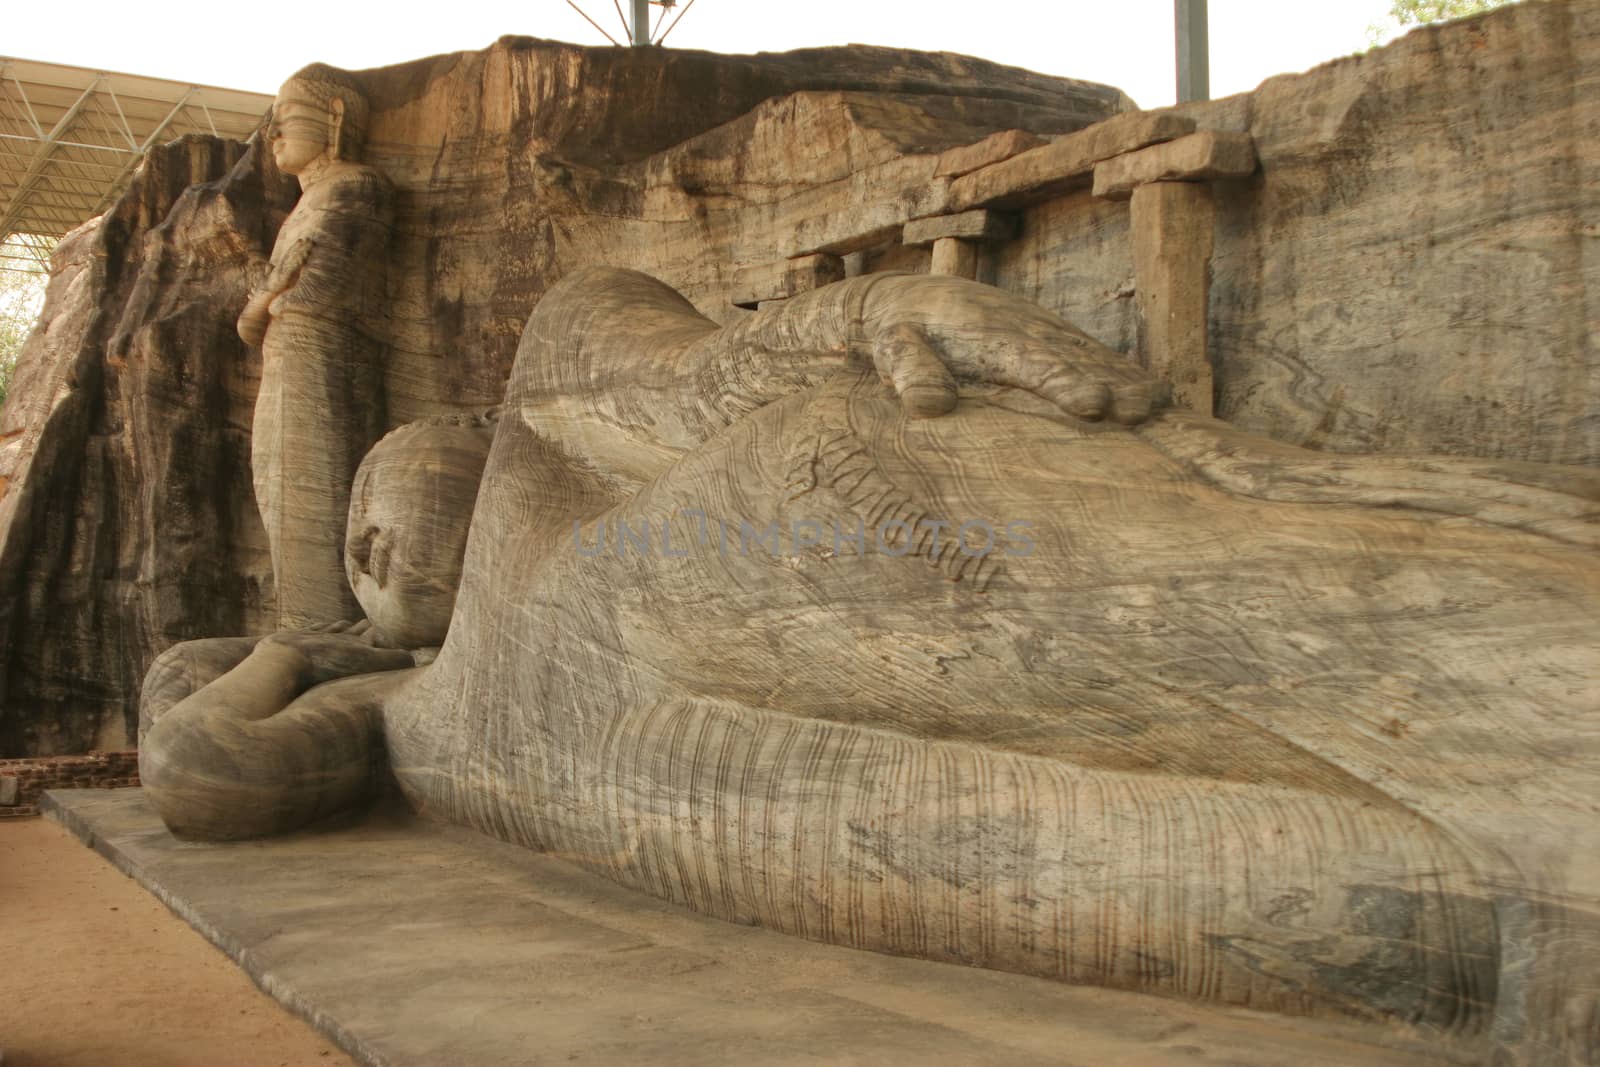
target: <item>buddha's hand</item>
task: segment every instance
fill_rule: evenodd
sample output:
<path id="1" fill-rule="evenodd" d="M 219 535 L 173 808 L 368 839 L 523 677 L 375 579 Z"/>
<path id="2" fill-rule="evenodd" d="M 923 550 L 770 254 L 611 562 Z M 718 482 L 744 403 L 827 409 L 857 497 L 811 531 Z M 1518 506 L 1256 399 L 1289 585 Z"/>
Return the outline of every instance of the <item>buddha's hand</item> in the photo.
<path id="1" fill-rule="evenodd" d="M 308 260 L 314 247 L 314 241 L 308 237 L 294 242 L 288 249 L 277 255 L 271 263 L 264 286 L 274 296 L 281 294 L 293 286 Z"/>
<path id="2" fill-rule="evenodd" d="M 268 308 L 271 298 L 265 290 L 255 290 L 249 299 L 236 324 L 237 334 L 250 347 L 259 347 L 263 342 L 271 317 Z"/>
<path id="3" fill-rule="evenodd" d="M 257 647 L 266 646 L 267 654 L 285 654 L 295 658 L 295 664 L 307 686 L 343 677 L 409 668 L 416 664 L 410 651 L 376 647 L 372 644 L 369 621 L 363 620 L 353 624 L 345 622 L 317 626 L 297 631 L 284 631 L 264 637 Z"/>
<path id="4" fill-rule="evenodd" d="M 274 301 L 290 289 L 296 283 L 313 249 L 313 242 L 308 239 L 295 242 L 275 260 L 270 262 L 256 257 L 246 269 L 251 288 L 249 299 L 236 324 L 238 334 L 247 345 L 258 348 L 263 342 L 272 318 Z"/>
<path id="5" fill-rule="evenodd" d="M 960 383 L 1008 386 L 1035 394 L 1076 418 L 1092 421 L 1108 418 L 1125 426 L 1142 422 L 1165 401 L 1166 388 L 1126 357 L 1098 343 L 1056 315 L 994 287 L 955 277 L 910 275 L 874 279 L 861 302 L 860 327 L 871 348 L 871 359 L 879 374 L 914 417 L 934 417 L 955 409 Z"/>
<path id="6" fill-rule="evenodd" d="M 248 287 L 252 292 L 265 286 L 271 270 L 271 263 L 269 259 L 257 253 L 252 252 L 245 269 L 245 276 Z"/>

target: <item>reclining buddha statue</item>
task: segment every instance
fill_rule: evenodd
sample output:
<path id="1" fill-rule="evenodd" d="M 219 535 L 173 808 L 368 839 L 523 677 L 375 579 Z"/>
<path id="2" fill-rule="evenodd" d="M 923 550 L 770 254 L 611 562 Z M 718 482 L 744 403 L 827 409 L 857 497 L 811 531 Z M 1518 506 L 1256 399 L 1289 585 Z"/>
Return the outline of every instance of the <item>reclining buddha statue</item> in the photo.
<path id="1" fill-rule="evenodd" d="M 1599 475 L 1585 469 L 1455 458 L 1403 458 L 1312 453 L 1164 406 L 1158 382 L 1054 315 L 994 288 L 945 276 L 873 275 L 845 280 L 718 328 L 667 286 L 633 271 L 592 268 L 554 285 L 531 315 L 499 414 L 397 429 L 366 457 L 352 491 L 345 564 L 366 622 L 177 646 L 146 679 L 141 774 L 160 815 L 177 835 L 216 840 L 280 832 L 363 801 L 390 772 L 410 804 L 713 916 L 837 944 L 1298 1014 L 1397 1020 L 1472 1054 L 1579 1060 L 1594 1053 L 1600 824 Z"/>

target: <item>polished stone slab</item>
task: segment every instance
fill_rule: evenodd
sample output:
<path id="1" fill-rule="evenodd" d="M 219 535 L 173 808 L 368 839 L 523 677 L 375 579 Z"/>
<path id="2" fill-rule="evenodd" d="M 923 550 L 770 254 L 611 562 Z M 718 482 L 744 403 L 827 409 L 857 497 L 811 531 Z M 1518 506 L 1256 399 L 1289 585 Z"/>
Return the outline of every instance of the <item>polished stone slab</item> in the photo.
<path id="1" fill-rule="evenodd" d="M 921 1064 L 1223 1064 L 1309 1067 L 1430 1063 L 1422 1050 L 1380 1033 L 1060 984 L 1015 975 L 829 947 L 706 918 L 615 886 L 563 862 L 386 808 L 340 826 L 270 840 L 221 845 L 184 843 L 170 837 L 138 789 L 50 792 L 46 812 L 147 888 L 243 967 L 261 987 L 365 1063 L 392 1067 L 585 1062 L 599 1064 L 787 1064 L 913 1062 Z"/>

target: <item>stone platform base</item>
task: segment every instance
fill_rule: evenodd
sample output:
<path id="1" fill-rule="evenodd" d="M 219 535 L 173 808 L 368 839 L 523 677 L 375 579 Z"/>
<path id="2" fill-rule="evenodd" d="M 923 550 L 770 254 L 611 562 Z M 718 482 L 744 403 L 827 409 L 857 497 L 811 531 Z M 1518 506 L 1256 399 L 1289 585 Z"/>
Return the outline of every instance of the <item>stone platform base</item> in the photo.
<path id="1" fill-rule="evenodd" d="M 584 1062 L 603 1065 L 916 1063 L 921 1064 L 1224 1064 L 1308 1067 L 1429 1063 L 1427 1050 L 1380 1031 L 1304 1022 L 829 947 L 705 918 L 610 884 L 558 860 L 387 809 L 345 825 L 268 841 L 218 845 L 180 843 L 168 834 L 138 789 L 53 791 L 45 795 L 44 808 L 239 963 L 258 985 L 366 1064 L 390 1067 Z"/>

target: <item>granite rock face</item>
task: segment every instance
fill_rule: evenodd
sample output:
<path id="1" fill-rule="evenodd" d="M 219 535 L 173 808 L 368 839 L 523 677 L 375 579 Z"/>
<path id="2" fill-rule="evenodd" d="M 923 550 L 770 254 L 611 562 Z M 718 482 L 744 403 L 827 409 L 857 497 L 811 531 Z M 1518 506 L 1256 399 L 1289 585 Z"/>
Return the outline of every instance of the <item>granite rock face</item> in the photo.
<path id="1" fill-rule="evenodd" d="M 1213 313 L 1224 417 L 1283 438 L 1336 450 L 1433 451 L 1560 463 L 1600 463 L 1600 247 L 1596 243 L 1600 198 L 1600 3 L 1572 2 L 1519 4 L 1476 20 L 1416 31 L 1390 50 L 1321 67 L 1303 80 L 1275 78 L 1237 107 L 1263 156 L 1259 188 L 1246 187 L 1221 222 Z"/>
<path id="2" fill-rule="evenodd" d="M 194 636 L 255 631 L 270 617 L 271 579 L 261 526 L 249 489 L 249 418 L 260 370 L 222 312 L 244 298 L 247 255 L 270 239 L 292 200 L 293 187 L 236 142 L 191 137 L 153 151 L 127 195 L 101 219 L 69 236 L 58 249 L 43 321 L 24 349 L 10 397 L 0 416 L 0 754 L 58 754 L 126 746 L 133 739 L 134 693 L 154 650 Z"/>
<path id="3" fill-rule="evenodd" d="M 725 918 L 840 944 L 1277 1011 L 1397 1024 L 1456 1059 L 1500 1063 L 1593 1062 L 1600 1014 L 1594 641 L 1600 606 L 1586 221 L 1593 199 L 1580 167 L 1519 182 L 1550 197 L 1509 223 L 1494 183 L 1540 155 L 1501 132 L 1545 136 L 1561 158 L 1586 159 L 1587 99 L 1547 105 L 1538 88 L 1588 77 L 1598 4 L 1527 5 L 1186 112 L 1121 114 L 1119 93 L 941 58 L 857 49 L 753 60 L 503 42 L 487 52 L 286 85 L 268 138 L 305 189 L 239 326 L 269 349 L 290 295 L 334 320 L 377 274 L 355 270 L 356 289 L 288 284 L 320 169 L 356 164 L 338 150 L 353 100 L 372 105 L 360 166 L 382 176 L 386 256 L 381 307 L 361 328 L 382 356 L 381 421 L 409 424 L 366 455 L 346 527 L 318 511 L 367 619 L 178 644 L 148 671 L 140 765 L 147 792 L 174 834 L 223 839 L 280 832 L 362 802 L 390 772 L 416 809 L 577 861 L 631 887 Z M 209 323 L 219 312 L 146 254 L 105 353 L 191 309 Z M 251 169 L 243 163 L 180 219 L 185 241 L 260 249 L 203 212 Z M 345 424 L 308 406 L 288 443 L 353 451 Z M 1477 102 L 1464 112 L 1423 87 L 1471 67 Z M 338 355 L 337 334 L 300 334 L 276 354 Z M 1490 311 L 1549 341 L 1544 350 L 1506 341 Z M 72 576 L 106 574 L 98 541 Z M 1469 316 L 1435 332 L 1439 307 Z"/>
<path id="4" fill-rule="evenodd" d="M 1513 4 L 1477 18 L 1417 30 L 1387 47 L 1267 81 L 1254 92 L 1178 109 L 1203 127 L 1251 134 L 1261 165 L 1252 177 L 1215 186 L 1218 215 L 1209 302 L 1217 416 L 1288 442 L 1335 451 L 1431 452 L 1563 463 L 1600 463 L 1600 257 L 1595 220 L 1600 219 L 1600 5 L 1589 0 Z M 1094 199 L 1087 189 L 1028 209 L 1021 238 L 996 253 L 995 284 L 1044 303 L 1119 350 L 1135 351 L 1138 336 L 1128 211 Z"/>
<path id="5" fill-rule="evenodd" d="M 612 51 L 508 37 L 484 52 L 450 55 L 357 75 L 373 105 L 366 158 L 397 186 L 386 314 L 376 328 L 386 359 L 386 426 L 499 403 L 522 325 L 544 289 L 569 271 L 593 263 L 628 263 L 656 271 L 723 316 L 739 316 L 731 291 L 751 277 L 782 277 L 793 227 L 818 229 L 848 214 L 875 174 L 910 183 L 931 178 L 941 152 L 1014 127 L 1049 135 L 1092 123 L 1131 105 L 1120 91 L 960 57 L 857 47 L 746 57 L 671 51 Z M 251 487 L 249 427 L 262 367 L 233 331 L 250 287 L 249 264 L 266 256 L 298 191 L 261 152 L 195 140 L 158 150 L 118 207 L 62 244 L 42 329 L 26 347 L 0 431 L 0 756 L 123 746 L 135 735 L 140 680 L 159 651 L 183 639 L 270 630 L 277 611 L 265 536 Z"/>

